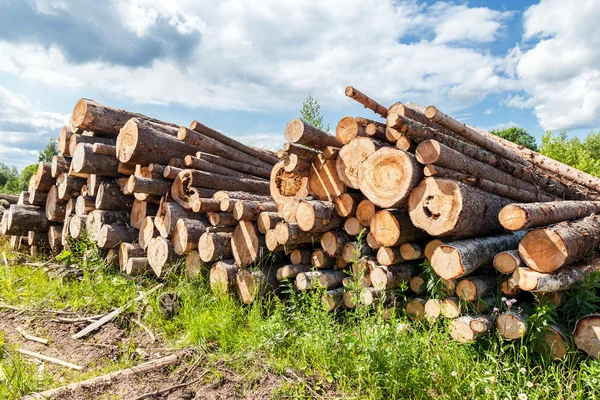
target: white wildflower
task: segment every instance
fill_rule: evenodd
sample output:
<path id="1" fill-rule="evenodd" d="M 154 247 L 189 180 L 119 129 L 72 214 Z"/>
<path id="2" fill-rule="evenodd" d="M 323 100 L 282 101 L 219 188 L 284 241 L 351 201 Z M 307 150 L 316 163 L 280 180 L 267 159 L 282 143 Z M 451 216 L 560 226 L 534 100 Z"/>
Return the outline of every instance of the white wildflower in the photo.
<path id="1" fill-rule="evenodd" d="M 456 377 L 458 374 L 458 372 L 456 371 L 452 371 L 451 374 L 452 377 Z"/>
<path id="2" fill-rule="evenodd" d="M 532 388 L 534 386 L 533 382 L 529 381 L 526 383 L 526 385 L 528 388 Z"/>
<path id="3" fill-rule="evenodd" d="M 526 373 L 526 369 L 523 367 L 522 366 L 519 370 L 520 373 L 524 374 Z"/>
<path id="4" fill-rule="evenodd" d="M 528 396 L 524 393 L 520 393 L 518 396 L 518 399 L 521 400 L 528 400 Z"/>

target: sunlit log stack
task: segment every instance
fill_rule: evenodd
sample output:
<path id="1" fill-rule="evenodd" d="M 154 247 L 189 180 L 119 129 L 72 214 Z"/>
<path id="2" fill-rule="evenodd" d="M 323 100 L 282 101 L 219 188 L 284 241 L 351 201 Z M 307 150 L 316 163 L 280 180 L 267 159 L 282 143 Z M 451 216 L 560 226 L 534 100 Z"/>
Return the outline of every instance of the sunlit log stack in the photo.
<path id="1" fill-rule="evenodd" d="M 194 120 L 188 128 L 83 99 L 75 105 L 69 126 L 62 129 L 57 142 L 61 154 L 48 163 L 41 163 L 28 188 L 2 217 L 2 234 L 10 236 L 14 248 L 29 246 L 33 255 L 46 248 L 55 254 L 71 242 L 70 238 L 86 238 L 108 251 L 108 260 L 130 275 L 152 274 L 160 278 L 182 269 L 189 278 L 205 275 L 215 292 L 236 296 L 247 305 L 264 296 L 284 294 L 287 288 L 323 291 L 322 302 L 329 311 L 369 306 L 386 316 L 402 312 L 413 320 L 450 319 L 449 330 L 455 340 L 468 342 L 496 331 L 507 339 L 519 339 L 530 332 L 531 305 L 546 300 L 560 306 L 570 302 L 569 289 L 600 268 L 595 252 L 600 240 L 600 179 L 577 170 L 454 119 L 435 108 L 407 102 L 384 106 L 351 86 L 345 93 L 375 115 L 341 118 L 333 135 L 295 118 L 284 129 L 286 143 L 276 152 L 250 147 Z M 573 336 L 576 345 L 596 358 L 600 345 L 600 317 L 594 314 L 580 318 Z M 570 339 L 563 326 L 549 326 L 540 337 L 554 358 L 562 358 L 569 350 Z"/>

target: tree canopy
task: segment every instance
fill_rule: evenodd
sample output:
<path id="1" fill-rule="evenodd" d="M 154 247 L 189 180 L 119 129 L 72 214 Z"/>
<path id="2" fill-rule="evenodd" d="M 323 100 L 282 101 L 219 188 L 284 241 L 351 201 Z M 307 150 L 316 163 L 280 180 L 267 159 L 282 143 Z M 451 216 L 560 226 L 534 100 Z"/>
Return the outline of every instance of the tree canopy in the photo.
<path id="1" fill-rule="evenodd" d="M 39 153 L 38 160 L 40 162 L 44 161 L 45 162 L 51 162 L 53 157 L 56 155 L 58 155 L 58 151 L 57 142 L 54 138 L 51 138 L 45 148 Z"/>
<path id="2" fill-rule="evenodd" d="M 526 130 L 520 127 L 514 126 L 506 129 L 498 130 L 490 130 L 491 133 L 503 138 L 512 142 L 523 146 L 532 150 L 537 151 L 537 145 L 535 137 L 527 132 Z"/>
<path id="3" fill-rule="evenodd" d="M 324 119 L 321 111 L 319 101 L 310 94 L 309 95 L 304 102 L 300 111 L 301 118 L 308 123 L 324 131 L 329 132 L 330 128 L 329 124 L 325 127 L 324 123 Z"/>

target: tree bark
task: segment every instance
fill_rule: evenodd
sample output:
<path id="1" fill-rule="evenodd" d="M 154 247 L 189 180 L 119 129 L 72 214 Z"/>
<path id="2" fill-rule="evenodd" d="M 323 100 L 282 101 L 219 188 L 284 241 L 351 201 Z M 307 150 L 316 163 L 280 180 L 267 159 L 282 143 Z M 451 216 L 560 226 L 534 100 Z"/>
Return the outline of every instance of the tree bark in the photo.
<path id="1" fill-rule="evenodd" d="M 103 248 L 110 249 L 117 247 L 123 242 L 130 243 L 134 242 L 139 235 L 139 232 L 135 229 L 121 225 L 112 225 L 104 224 L 98 233 L 97 240 L 98 246 Z"/>
<path id="2" fill-rule="evenodd" d="M 64 201 L 68 201 L 72 197 L 76 197 L 80 195 L 83 187 L 86 185 L 87 181 L 86 179 L 79 178 L 71 176 L 66 173 L 62 173 L 62 174 L 58 176 L 56 183 L 58 190 L 58 198 Z"/>
<path id="3" fill-rule="evenodd" d="M 486 235 L 502 231 L 502 227 L 499 222 L 497 217 L 500 210 L 511 202 L 511 200 L 497 196 L 473 187 L 452 180 L 429 177 L 425 179 L 410 192 L 408 204 L 410 219 L 414 225 L 426 231 L 433 236 L 464 238 Z"/>
<path id="4" fill-rule="evenodd" d="M 496 290 L 496 280 L 495 276 L 492 275 L 488 276 L 479 276 L 466 278 L 459 281 L 456 286 L 456 295 L 460 298 L 467 301 L 474 301 L 478 298 L 482 298 Z"/>
<path id="5" fill-rule="evenodd" d="M 57 178 L 60 174 L 65 173 L 69 172 L 72 159 L 69 157 L 65 157 L 56 155 L 52 157 L 51 168 L 51 177 Z"/>
<path id="6" fill-rule="evenodd" d="M 378 263 L 384 266 L 389 266 L 391 265 L 405 262 L 407 260 L 403 258 L 398 247 L 380 247 L 377 252 L 376 258 Z"/>
<path id="7" fill-rule="evenodd" d="M 171 187 L 171 182 L 164 179 L 148 178 L 137 177 L 133 175 L 129 177 L 127 184 L 127 189 L 129 193 L 140 193 L 149 195 L 162 196 L 170 193 Z"/>
<path id="8" fill-rule="evenodd" d="M 257 232 L 256 224 L 249 221 L 240 221 L 233 234 L 231 246 L 233 255 L 236 262 L 240 267 L 244 268 L 258 261 L 268 254 L 265 241 L 264 236 Z"/>
<path id="9" fill-rule="evenodd" d="M 238 220 L 235 219 L 231 213 L 213 213 L 209 212 L 207 215 L 210 224 L 214 227 L 234 227 L 238 224 Z"/>
<path id="10" fill-rule="evenodd" d="M 262 202 L 243 200 L 238 200 L 235 204 L 233 211 L 233 217 L 237 220 L 257 221 L 260 213 L 265 212 L 276 212 L 278 208 L 276 203 L 272 202 Z"/>
<path id="11" fill-rule="evenodd" d="M 172 232 L 171 239 L 175 253 L 179 255 L 186 254 L 199 247 L 199 240 L 205 232 L 208 225 L 206 218 L 202 215 L 200 219 L 189 219 L 184 217 L 178 218 L 175 226 Z"/>
<path id="12" fill-rule="evenodd" d="M 226 295 L 231 293 L 235 290 L 236 276 L 240 270 L 240 267 L 236 264 L 234 260 L 222 260 L 224 261 L 219 261 L 213 264 L 210 270 L 209 279 L 210 286 L 212 291 L 221 295 Z"/>
<path id="13" fill-rule="evenodd" d="M 523 262 L 533 269 L 540 272 L 552 272 L 564 266 L 580 260 L 592 254 L 600 242 L 600 216 L 592 215 L 585 218 L 573 221 L 562 222 L 553 226 L 529 231 L 521 241 L 519 245 L 519 253 Z"/>
<path id="14" fill-rule="evenodd" d="M 162 277 L 166 275 L 168 271 L 165 268 L 167 264 L 175 261 L 177 257 L 176 253 L 174 251 L 171 241 L 160 236 L 152 239 L 149 243 L 147 249 L 147 254 L 148 262 L 157 277 Z"/>
<path id="15" fill-rule="evenodd" d="M 311 264 L 311 258 L 312 250 L 310 249 L 295 249 L 290 252 L 290 260 L 292 264 Z"/>
<path id="16" fill-rule="evenodd" d="M 29 193 L 28 199 L 28 203 L 31 205 L 41 206 L 45 206 L 47 199 L 48 192 L 38 190 L 34 190 L 26 193 Z M 12 204 L 14 203 L 9 203 Z"/>
<path id="17" fill-rule="evenodd" d="M 334 229 L 338 227 L 342 224 L 342 220 L 335 212 L 335 208 L 334 203 L 322 201 L 310 201 L 301 201 L 296 212 L 296 220 L 300 229 L 304 231 L 315 233 L 323 233 Z"/>
<path id="18" fill-rule="evenodd" d="M 600 355 L 600 314 L 589 314 L 579 319 L 576 324 L 573 334 L 573 338 L 576 346 L 588 354 L 588 355 L 597 360 Z"/>
<path id="19" fill-rule="evenodd" d="M 345 90 L 345 95 L 351 98 L 364 106 L 364 107 L 369 109 L 383 118 L 387 118 L 388 109 L 367 96 L 353 87 L 349 85 Z"/>
<path id="20" fill-rule="evenodd" d="M 108 183 L 101 183 L 97 191 L 96 198 L 96 209 L 100 210 L 121 211 L 127 211 L 131 209 L 134 200 L 133 196 L 128 196 L 123 193 L 119 185 Z"/>
<path id="21" fill-rule="evenodd" d="M 310 148 L 321 150 L 328 146 L 342 147 L 342 144 L 333 136 L 311 125 L 299 118 L 295 118 L 287 123 L 284 134 L 286 139 L 290 142 L 306 146 Z"/>
<path id="22" fill-rule="evenodd" d="M 482 237 L 462 240 L 440 245 L 435 251 L 431 259 L 431 266 L 439 276 L 445 279 L 456 279 L 464 276 L 478 269 L 483 266 L 491 263 L 496 254 L 503 251 L 516 249 L 520 241 L 525 234 L 524 230 L 511 233 L 488 237 Z"/>
<path id="23" fill-rule="evenodd" d="M 145 257 L 145 251 L 138 244 L 132 243 L 124 242 L 119 245 L 119 265 L 121 271 L 126 271 L 128 264 L 128 259 L 136 257 Z M 137 269 L 137 261 L 135 266 Z"/>
<path id="24" fill-rule="evenodd" d="M 204 160 L 213 164 L 236 171 L 244 173 L 244 175 L 251 175 L 255 177 L 266 179 L 270 178 L 271 167 L 258 167 L 241 162 L 236 161 L 220 156 L 204 152 L 196 152 L 196 158 L 200 160 Z"/>
<path id="25" fill-rule="evenodd" d="M 600 201 L 558 201 L 556 202 L 524 204 L 512 204 L 505 207 L 501 210 L 498 217 L 503 227 L 508 230 L 516 230 L 533 228 L 550 225 L 561 222 L 579 219 L 600 211 Z"/>
<path id="26" fill-rule="evenodd" d="M 359 168 L 365 160 L 369 156 L 383 147 L 382 143 L 367 137 L 358 137 L 342 147 L 335 162 L 337 174 L 340 180 L 349 187 L 356 189 L 360 188 Z"/>
<path id="27" fill-rule="evenodd" d="M 198 250 L 200 258 L 203 262 L 213 262 L 219 260 L 231 258 L 232 254 L 231 247 L 232 233 L 213 233 L 205 232 L 200 238 L 198 242 Z"/>
<path id="28" fill-rule="evenodd" d="M 263 179 L 250 174 L 240 172 L 214 163 L 203 158 L 201 159 L 191 155 L 186 155 L 184 158 L 186 168 L 194 169 L 206 172 L 211 173 L 232 177 L 250 179 L 261 180 Z"/>
<path id="29" fill-rule="evenodd" d="M 371 232 L 376 241 L 383 246 L 390 247 L 395 247 L 407 242 L 410 242 L 427 238 L 427 234 L 413 225 L 406 211 L 398 209 L 391 209 L 387 210 L 382 210 L 376 213 L 371 222 Z"/>
<path id="30" fill-rule="evenodd" d="M 265 265 L 254 270 L 242 269 L 236 274 L 236 291 L 240 300 L 245 304 L 252 304 L 256 299 L 265 297 L 271 294 L 277 294 L 280 290 L 280 285 L 276 278 L 278 266 L 276 265 Z"/>
<path id="31" fill-rule="evenodd" d="M 343 271 L 325 270 L 321 270 L 319 271 L 312 271 L 300 273 L 296 276 L 296 288 L 301 291 L 319 288 L 325 288 L 328 290 L 336 289 L 342 285 L 342 280 L 346 275 Z"/>
<path id="32" fill-rule="evenodd" d="M 76 173 L 94 174 L 99 176 L 118 177 L 120 176 L 119 170 L 119 161 L 116 157 L 108 155 L 93 153 L 93 144 L 81 143 L 74 149 L 71 167 Z"/>
<path id="33" fill-rule="evenodd" d="M 522 262 L 518 250 L 507 250 L 499 253 L 494 257 L 493 262 L 495 269 L 504 274 L 511 274 L 518 268 L 526 266 Z"/>
<path id="34" fill-rule="evenodd" d="M 385 266 L 380 266 L 373 269 L 370 273 L 369 277 L 374 288 L 382 290 L 390 290 L 395 289 L 399 286 L 401 282 L 408 281 L 412 277 L 419 273 L 420 269 L 418 263 L 404 263 Z"/>
<path id="35" fill-rule="evenodd" d="M 568 266 L 554 273 L 541 273 L 529 268 L 519 268 L 514 272 L 513 279 L 518 281 L 518 285 L 521 289 L 532 292 L 556 292 L 566 290 L 576 283 L 582 281 L 586 275 L 595 272 L 600 271 L 600 259 L 595 259 L 588 261 L 582 262 Z"/>
<path id="36" fill-rule="evenodd" d="M 69 152 L 72 157 L 75 157 L 76 150 L 79 145 L 87 145 L 92 153 L 92 147 L 95 143 L 99 143 L 114 146 L 116 142 L 114 138 L 105 138 L 93 136 L 89 136 L 80 134 L 74 134 L 70 137 L 69 144 Z"/>
<path id="37" fill-rule="evenodd" d="M 361 192 L 371 201 L 375 204 L 383 208 L 401 207 L 406 205 L 407 199 L 410 192 L 423 178 L 423 169 L 416 161 L 413 155 L 394 148 L 383 148 L 368 156 L 362 163 L 358 171 L 358 181 Z"/>

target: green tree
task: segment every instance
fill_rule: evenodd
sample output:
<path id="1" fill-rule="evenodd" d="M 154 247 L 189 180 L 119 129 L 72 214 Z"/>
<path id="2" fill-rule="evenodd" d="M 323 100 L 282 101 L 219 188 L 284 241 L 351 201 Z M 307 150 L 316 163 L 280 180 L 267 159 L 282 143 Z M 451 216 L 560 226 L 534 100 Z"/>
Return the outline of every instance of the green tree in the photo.
<path id="1" fill-rule="evenodd" d="M 44 150 L 40 151 L 39 155 L 38 160 L 39 161 L 51 162 L 53 157 L 53 156 L 58 155 L 58 152 L 57 143 L 55 139 L 51 138 L 48 143 Z"/>
<path id="2" fill-rule="evenodd" d="M 329 123 L 325 128 L 323 114 L 322 116 L 319 101 L 310 94 L 309 95 L 304 102 L 300 111 L 300 115 L 302 119 L 313 126 L 325 131 L 329 132 L 330 128 Z"/>
<path id="3" fill-rule="evenodd" d="M 547 131 L 542 137 L 542 141 L 539 152 L 544 155 L 585 172 L 598 176 L 600 176 L 600 159 L 593 154 L 599 150 L 591 145 L 592 142 L 582 141 L 576 137 L 569 138 L 564 130 L 555 136 L 552 131 Z"/>
<path id="4" fill-rule="evenodd" d="M 537 144 L 535 138 L 524 129 L 516 126 L 514 126 L 509 128 L 500 130 L 491 130 L 491 133 L 517 144 L 521 145 L 532 150 L 537 151 Z"/>
<path id="5" fill-rule="evenodd" d="M 20 186 L 22 191 L 27 190 L 29 183 L 31 177 L 36 173 L 38 166 L 37 164 L 27 165 L 20 173 L 19 180 Z"/>
<path id="6" fill-rule="evenodd" d="M 0 162 L 0 193 L 16 193 L 20 191 L 19 179 L 19 175 L 17 170 L 14 166 L 12 168 Z"/>

